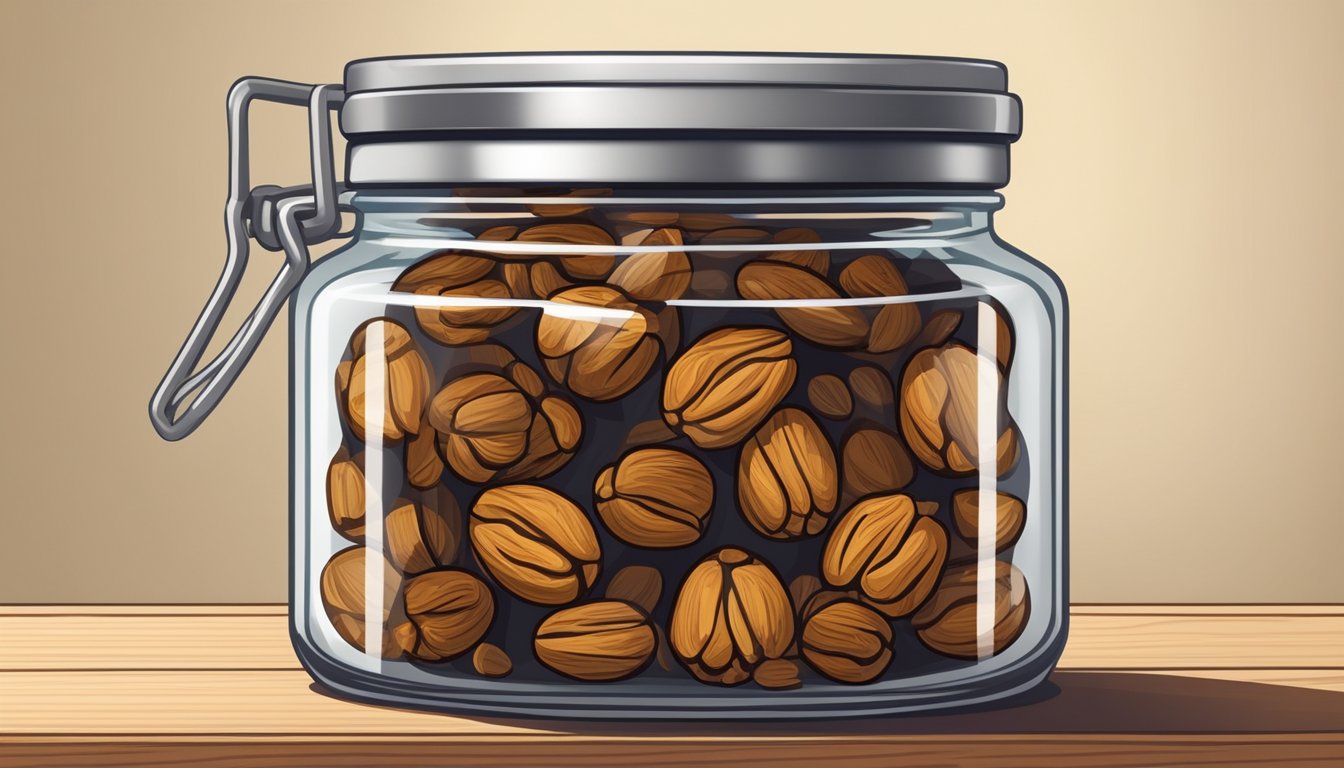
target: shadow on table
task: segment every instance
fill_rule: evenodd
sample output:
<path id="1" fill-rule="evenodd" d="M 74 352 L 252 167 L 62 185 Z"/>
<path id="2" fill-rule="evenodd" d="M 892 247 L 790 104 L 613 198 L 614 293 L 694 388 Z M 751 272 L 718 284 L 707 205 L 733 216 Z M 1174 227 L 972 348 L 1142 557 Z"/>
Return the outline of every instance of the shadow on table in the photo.
<path id="1" fill-rule="evenodd" d="M 803 721 L 707 723 L 703 722 L 589 721 L 479 717 L 470 719 L 484 723 L 572 735 L 628 735 L 633 727 L 643 736 L 862 735 L 866 734 L 1031 733 L 1053 734 L 1323 732 L 1344 732 L 1344 693 L 1278 685 L 1206 679 L 1148 673 L 1058 671 L 1043 685 L 1018 697 L 975 709 L 932 715 L 908 715 L 808 723 Z M 325 695 L 334 695 L 315 683 L 313 689 Z"/>

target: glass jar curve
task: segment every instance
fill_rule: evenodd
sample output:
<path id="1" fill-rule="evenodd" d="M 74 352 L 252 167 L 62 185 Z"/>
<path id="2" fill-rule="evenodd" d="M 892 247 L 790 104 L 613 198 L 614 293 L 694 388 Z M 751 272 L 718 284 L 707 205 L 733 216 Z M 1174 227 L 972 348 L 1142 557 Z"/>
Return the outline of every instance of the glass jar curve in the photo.
<path id="1" fill-rule="evenodd" d="M 991 228 L 998 195 L 755 190 L 713 194 L 668 189 L 531 191 L 491 190 L 360 192 L 356 240 L 314 267 L 292 299 L 292 527 L 291 634 L 301 662 L 319 681 L 345 695 L 374 702 L 468 713 L 626 718 L 784 718 L 849 717 L 974 705 L 1024 692 L 1051 671 L 1066 638 L 1066 296 L 1053 272 L 999 240 Z M 732 627 L 693 617 L 699 574 L 711 574 L 748 617 Z M 582 612 L 619 609 L 620 641 L 638 658 L 614 659 Z M 485 423 L 460 415 L 481 397 L 494 398 Z M 716 381 L 747 394 L 711 402 Z M 508 496 L 516 486 L 542 487 L 520 501 Z M 466 377 L 477 386 L 446 392 Z"/>

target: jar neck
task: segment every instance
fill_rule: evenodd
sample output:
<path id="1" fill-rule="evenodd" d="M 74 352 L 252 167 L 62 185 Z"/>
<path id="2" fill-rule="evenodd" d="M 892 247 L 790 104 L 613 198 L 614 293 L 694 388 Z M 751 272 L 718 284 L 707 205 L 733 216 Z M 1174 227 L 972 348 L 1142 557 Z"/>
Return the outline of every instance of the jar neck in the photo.
<path id="1" fill-rule="evenodd" d="M 643 215 L 655 223 L 660 215 L 723 215 L 749 227 L 753 223 L 772 228 L 825 225 L 829 229 L 848 230 L 875 239 L 967 236 L 991 230 L 993 213 L 1003 206 L 1003 197 L 992 190 L 898 190 L 777 187 L 761 188 L 674 188 L 662 186 L 582 189 L 541 188 L 505 188 L 365 189 L 357 192 L 350 203 L 361 213 L 361 230 L 410 236 L 445 235 L 450 228 L 469 230 L 484 223 L 518 223 L 519 219 L 585 218 L 593 215 L 628 216 Z"/>

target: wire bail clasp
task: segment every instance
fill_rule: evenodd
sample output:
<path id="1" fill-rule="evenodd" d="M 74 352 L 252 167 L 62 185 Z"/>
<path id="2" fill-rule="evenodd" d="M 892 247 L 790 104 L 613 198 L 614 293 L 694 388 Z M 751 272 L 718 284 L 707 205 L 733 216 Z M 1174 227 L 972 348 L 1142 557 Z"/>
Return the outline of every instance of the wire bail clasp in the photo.
<path id="1" fill-rule="evenodd" d="M 255 351 L 285 301 L 301 281 L 310 263 L 308 246 L 339 236 L 339 198 L 344 186 L 335 179 L 330 113 L 344 102 L 344 89 L 335 85 L 315 85 L 252 77 L 241 79 L 232 86 L 228 95 L 229 191 L 225 209 L 227 256 L 221 276 L 203 309 L 150 401 L 150 420 L 161 438 L 177 441 L 194 431 L 218 404 Z M 250 186 L 248 111 L 253 100 L 308 107 L 312 184 L 296 187 Z M 193 374 L 239 285 L 247 265 L 250 239 L 255 239 L 262 249 L 285 252 L 285 261 L 255 307 L 217 356 Z M 178 413 L 180 407 L 194 393 L 195 397 Z"/>

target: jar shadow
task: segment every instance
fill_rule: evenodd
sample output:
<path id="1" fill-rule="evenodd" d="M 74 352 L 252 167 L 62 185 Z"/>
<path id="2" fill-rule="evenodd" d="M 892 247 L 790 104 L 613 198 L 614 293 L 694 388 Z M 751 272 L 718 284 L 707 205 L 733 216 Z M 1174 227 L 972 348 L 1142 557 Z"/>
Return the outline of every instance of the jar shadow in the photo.
<path id="1" fill-rule="evenodd" d="M 628 736 L 634 730 L 646 737 L 723 736 L 791 736 L 930 734 L 1006 734 L 1015 733 L 1056 734 L 1303 733 L 1344 731 L 1344 692 L 1263 683 L 1197 678 L 1173 674 L 1071 671 L 1056 671 L 1045 683 L 1023 694 L 988 705 L 935 714 L 820 720 L 703 722 L 699 721 L 566 720 L 455 715 L 458 719 L 498 727 L 514 727 L 549 734 L 587 736 Z M 320 695 L 344 699 L 316 682 L 309 687 Z"/>

